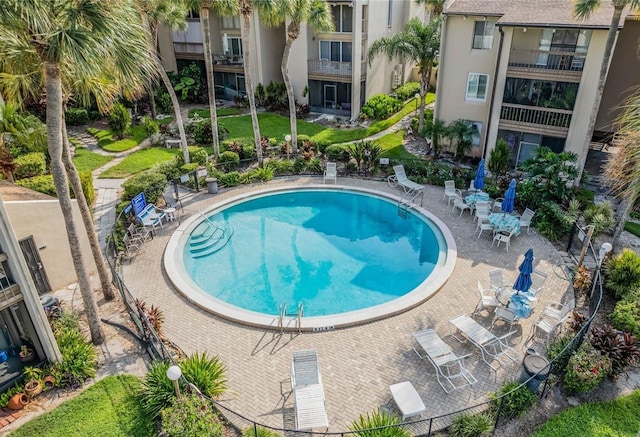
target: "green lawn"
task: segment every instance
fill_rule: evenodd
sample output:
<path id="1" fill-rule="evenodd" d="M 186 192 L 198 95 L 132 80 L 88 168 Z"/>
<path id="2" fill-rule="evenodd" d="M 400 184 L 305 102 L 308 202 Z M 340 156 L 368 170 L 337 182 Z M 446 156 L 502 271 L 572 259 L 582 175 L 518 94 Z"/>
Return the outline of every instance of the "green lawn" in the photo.
<path id="1" fill-rule="evenodd" d="M 147 148 L 134 152 L 125 158 L 119 163 L 100 174 L 99 178 L 125 178 L 150 168 L 156 163 L 171 160 L 177 155 L 182 153 L 182 149 L 150 148 Z"/>
<path id="2" fill-rule="evenodd" d="M 290 119 L 276 114 L 268 113 L 260 113 L 258 117 L 261 135 L 269 137 L 274 137 L 282 141 L 286 133 L 290 132 Z M 253 138 L 253 131 L 250 114 L 237 117 L 231 117 L 220 120 L 220 124 L 226 127 L 229 131 L 229 138 L 235 139 L 240 138 Z M 298 135 L 302 134 L 312 136 L 326 129 L 326 128 L 317 124 L 299 120 L 297 121 Z"/>
<path id="3" fill-rule="evenodd" d="M 632 395 L 620 397 L 609 402 L 585 404 L 567 410 L 553 417 L 547 421 L 532 437 L 562 437 L 569 436 L 592 437 L 636 437 L 640 427 L 640 390 L 636 390 Z"/>
<path id="4" fill-rule="evenodd" d="M 80 147 L 76 147 L 74 156 L 72 160 L 76 168 L 79 172 L 88 171 L 92 171 L 104 165 L 113 159 L 113 157 L 101 155 L 97 153 L 89 151 L 88 149 Z"/>
<path id="5" fill-rule="evenodd" d="M 140 437 L 156 435 L 154 421 L 146 416 L 142 411 L 135 395 L 140 385 L 140 379 L 130 375 L 109 376 L 98 382 L 73 399 L 65 402 L 51 411 L 24 424 L 10 435 L 16 437 L 24 436 L 29 437 L 36 436 L 59 437 L 74 436 L 108 436 L 112 437 L 121 436 L 126 437 L 133 436 Z"/>
<path id="6" fill-rule="evenodd" d="M 624 230 L 625 230 L 631 233 L 636 236 L 640 237 L 640 223 L 632 222 L 628 221 L 626 222 L 625 223 Z"/>
<path id="7" fill-rule="evenodd" d="M 405 150 L 403 146 L 403 139 L 405 135 L 404 129 L 397 132 L 388 134 L 375 141 L 384 150 L 380 157 L 395 159 L 414 159 L 417 157 Z"/>
<path id="8" fill-rule="evenodd" d="M 208 119 L 210 116 L 210 109 L 191 109 L 188 114 L 189 118 L 194 118 L 196 115 L 202 118 Z M 216 110 L 217 117 L 221 117 L 233 115 L 240 115 L 240 110 L 236 108 L 221 108 Z"/>
<path id="9" fill-rule="evenodd" d="M 91 133 L 98 139 L 98 146 L 107 151 L 112 152 L 122 152 L 131 149 L 136 146 L 146 138 L 147 136 L 144 126 L 140 125 L 136 125 L 131 127 L 128 135 L 124 139 L 116 140 L 113 139 L 113 134 L 111 130 L 104 130 Z"/>

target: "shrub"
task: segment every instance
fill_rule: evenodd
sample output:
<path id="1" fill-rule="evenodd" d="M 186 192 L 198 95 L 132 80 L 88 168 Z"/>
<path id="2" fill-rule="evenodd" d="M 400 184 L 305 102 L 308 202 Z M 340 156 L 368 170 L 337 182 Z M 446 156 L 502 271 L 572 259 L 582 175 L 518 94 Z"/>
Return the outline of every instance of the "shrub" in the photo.
<path id="1" fill-rule="evenodd" d="M 410 437 L 411 433 L 403 427 L 401 419 L 399 417 L 382 410 L 378 410 L 366 415 L 360 415 L 359 419 L 352 423 L 349 427 L 359 437 Z M 366 431 L 365 430 L 380 427 L 388 427 L 388 428 Z"/>
<path id="2" fill-rule="evenodd" d="M 185 379 L 189 382 L 195 385 L 202 393 L 211 398 L 216 398 L 226 391 L 227 387 L 226 368 L 218 356 L 210 356 L 206 353 L 196 353 L 191 355 L 179 364 Z"/>
<path id="3" fill-rule="evenodd" d="M 462 414 L 457 416 L 449 428 L 449 432 L 452 437 L 479 437 L 489 435 L 493 431 L 495 419 L 488 414 L 484 413 L 478 414 Z"/>
<path id="4" fill-rule="evenodd" d="M 222 153 L 218 159 L 218 164 L 222 165 L 225 169 L 230 170 L 235 169 L 238 167 L 240 160 L 239 154 L 235 152 L 231 151 L 226 151 Z"/>
<path id="5" fill-rule="evenodd" d="M 255 169 L 240 173 L 240 177 L 239 182 L 242 184 L 246 185 L 251 184 L 256 180 L 257 180 L 256 171 Z"/>
<path id="6" fill-rule="evenodd" d="M 159 416 L 162 410 L 171 406 L 175 397 L 175 389 L 172 381 L 167 378 L 166 373 L 171 364 L 167 362 L 156 361 L 151 363 L 150 368 L 142 383 L 139 397 L 142 408 L 145 413 L 154 418 Z"/>
<path id="7" fill-rule="evenodd" d="M 489 170 L 493 173 L 494 177 L 507 173 L 508 169 L 509 163 L 510 150 L 508 145 L 504 139 L 498 139 L 495 144 L 495 148 L 491 151 L 489 160 L 488 165 Z"/>
<path id="8" fill-rule="evenodd" d="M 177 159 L 176 160 L 172 160 L 160 162 L 154 165 L 151 170 L 159 173 L 163 174 L 168 181 L 178 178 L 181 174 Z"/>
<path id="9" fill-rule="evenodd" d="M 132 176 L 123 183 L 124 194 L 123 192 L 123 200 L 130 200 L 141 192 L 144 192 L 147 203 L 156 203 L 163 195 L 168 185 L 167 181 L 164 174 L 154 171 L 149 170 Z"/>
<path id="10" fill-rule="evenodd" d="M 272 169 L 274 175 L 279 175 L 294 174 L 294 161 L 286 159 L 278 160 L 280 159 L 275 159 L 267 162 L 266 167 Z"/>
<path id="11" fill-rule="evenodd" d="M 614 213 L 611 205 L 608 201 L 603 203 L 590 205 L 584 212 L 584 217 L 587 224 L 595 226 L 593 232 L 596 236 L 603 232 L 607 232 L 611 230 L 615 224 Z"/>
<path id="12" fill-rule="evenodd" d="M 65 111 L 65 123 L 74 126 L 84 125 L 89 123 L 89 113 L 87 109 L 81 108 L 70 108 Z"/>
<path id="13" fill-rule="evenodd" d="M 640 336 L 640 303 L 636 294 L 631 295 L 617 302 L 613 311 L 609 317 L 612 322 L 614 327 L 619 330 L 629 332 L 636 336 Z"/>
<path id="14" fill-rule="evenodd" d="M 623 298 L 639 289 L 640 287 L 640 257 L 632 250 L 628 248 L 624 248 L 621 253 L 611 258 L 605 266 L 606 279 L 605 284 L 607 288 L 613 291 L 618 298 Z"/>
<path id="15" fill-rule="evenodd" d="M 259 426 L 255 428 L 252 426 L 247 428 L 242 431 L 242 436 L 245 437 L 282 437 L 278 432 Z M 257 428 L 257 433 L 256 431 Z"/>
<path id="16" fill-rule="evenodd" d="M 396 88 L 394 92 L 399 100 L 404 102 L 410 98 L 414 98 L 415 94 L 420 92 L 420 82 L 408 82 Z"/>
<path id="17" fill-rule="evenodd" d="M 571 393 L 582 393 L 590 391 L 598 385 L 611 371 L 611 359 L 597 350 L 589 342 L 584 342 L 576 352 L 569 358 L 565 373 L 563 378 L 566 390 Z"/>
<path id="18" fill-rule="evenodd" d="M 382 149 L 376 142 L 363 140 L 352 144 L 348 149 L 350 155 L 356 162 L 358 168 L 362 170 L 365 174 L 369 174 L 378 164 Z"/>
<path id="19" fill-rule="evenodd" d="M 199 168 L 199 164 L 197 163 L 190 163 L 188 164 L 184 164 L 179 167 L 181 174 L 185 174 L 193 172 Z"/>
<path id="20" fill-rule="evenodd" d="M 240 182 L 240 173 L 236 171 L 234 171 L 221 175 L 218 179 L 220 184 L 227 187 L 232 187 L 237 186 Z"/>
<path id="21" fill-rule="evenodd" d="M 398 99 L 385 94 L 380 94 L 372 97 L 366 102 L 361 111 L 367 118 L 381 119 L 385 119 L 400 110 L 402 102 Z"/>
<path id="22" fill-rule="evenodd" d="M 54 336 L 58 345 L 62 357 L 62 361 L 52 365 L 53 372 L 60 376 L 60 381 L 61 385 L 67 385 L 78 386 L 84 383 L 87 378 L 95 377 L 97 366 L 97 356 L 96 351 L 92 344 L 84 338 L 79 327 L 77 314 L 67 313 L 63 313 L 61 317 L 57 319 L 53 325 Z"/>
<path id="23" fill-rule="evenodd" d="M 608 324 L 602 327 L 594 326 L 591 330 L 591 343 L 595 349 L 606 355 L 611 361 L 611 374 L 615 376 L 619 375 L 626 367 L 633 363 L 636 363 L 638 358 L 640 358 L 640 350 L 637 344 L 636 339 L 632 334 L 614 329 Z"/>
<path id="24" fill-rule="evenodd" d="M 143 117 L 142 122 L 143 125 L 145 129 L 147 136 L 151 136 L 159 132 L 159 126 L 158 122 L 149 117 Z"/>
<path id="25" fill-rule="evenodd" d="M 535 228 L 544 236 L 551 241 L 556 241 L 568 234 L 573 223 L 572 218 L 556 203 L 550 201 L 542 203 L 536 212 Z"/>
<path id="26" fill-rule="evenodd" d="M 223 427 L 207 400 L 195 395 L 187 395 L 175 400 L 171 406 L 163 410 L 161 414 L 162 418 L 162 435 L 169 437 L 188 437 L 209 436 L 218 437 L 223 435 Z"/>
<path id="27" fill-rule="evenodd" d="M 92 204 L 95 198 L 95 194 L 93 176 L 91 171 L 85 171 L 79 173 L 80 183 L 81 181 L 82 190 L 88 205 Z"/>
<path id="28" fill-rule="evenodd" d="M 57 196 L 57 194 L 53 180 L 53 177 L 50 175 L 44 175 L 40 176 L 35 177 L 22 179 L 15 181 L 16 185 L 20 186 L 36 191 L 52 196 Z"/>
<path id="29" fill-rule="evenodd" d="M 211 127 L 211 122 L 208 118 L 200 121 L 189 124 L 186 129 L 188 134 L 192 135 L 196 143 L 201 144 L 212 144 L 213 138 Z M 227 128 L 221 124 L 218 124 L 218 137 L 220 141 L 228 137 L 229 133 Z"/>
<path id="30" fill-rule="evenodd" d="M 345 148 L 339 145 L 332 145 L 327 147 L 324 151 L 324 153 L 329 161 L 346 161 L 349 157 L 349 153 L 345 149 Z"/>
<path id="31" fill-rule="evenodd" d="M 558 357 L 556 361 L 557 365 L 551 367 L 552 371 L 556 369 L 564 369 L 566 366 L 568 361 L 571 356 L 572 349 L 564 349 L 572 340 L 573 338 L 570 334 L 566 333 L 554 337 L 550 340 L 547 353 L 550 362 Z"/>
<path id="32" fill-rule="evenodd" d="M 190 146 L 186 149 L 188 150 L 189 158 L 190 163 L 194 163 L 198 165 L 202 165 L 202 166 L 206 164 L 208 160 L 208 156 L 207 151 L 203 147 L 195 146 Z M 179 166 L 185 165 L 183 153 L 176 156 L 177 164 Z"/>
<path id="33" fill-rule="evenodd" d="M 43 175 L 46 170 L 46 158 L 44 153 L 38 152 L 31 152 L 17 157 L 13 160 L 16 167 L 14 174 L 16 179 L 23 179 Z"/>
<path id="34" fill-rule="evenodd" d="M 120 139 L 124 137 L 128 130 L 131 125 L 131 117 L 127 109 L 124 105 L 118 103 L 114 105 L 109 114 L 109 119 L 108 123 L 109 127 L 115 136 Z"/>
<path id="35" fill-rule="evenodd" d="M 503 384 L 498 392 L 489 394 L 490 402 L 490 410 L 496 415 L 500 409 L 500 415 L 505 418 L 510 419 L 520 416 L 530 408 L 535 403 L 536 397 L 526 386 L 520 386 L 520 382 L 516 381 L 512 381 Z"/>
<path id="36" fill-rule="evenodd" d="M 262 168 L 257 168 L 254 173 L 254 178 L 261 181 L 266 182 L 273 179 L 274 175 L 274 173 L 273 169 L 267 166 Z"/>

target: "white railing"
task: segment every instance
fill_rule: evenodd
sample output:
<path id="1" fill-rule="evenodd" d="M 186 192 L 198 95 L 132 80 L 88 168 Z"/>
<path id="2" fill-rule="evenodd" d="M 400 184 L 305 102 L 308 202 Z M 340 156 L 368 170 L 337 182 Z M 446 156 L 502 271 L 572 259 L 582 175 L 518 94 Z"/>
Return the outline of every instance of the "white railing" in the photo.
<path id="1" fill-rule="evenodd" d="M 550 126 L 559 128 L 568 129 L 571 121 L 572 111 L 566 110 L 547 108 L 535 107 L 515 104 L 503 103 L 501 110 L 500 119 L 510 121 L 535 125 Z"/>

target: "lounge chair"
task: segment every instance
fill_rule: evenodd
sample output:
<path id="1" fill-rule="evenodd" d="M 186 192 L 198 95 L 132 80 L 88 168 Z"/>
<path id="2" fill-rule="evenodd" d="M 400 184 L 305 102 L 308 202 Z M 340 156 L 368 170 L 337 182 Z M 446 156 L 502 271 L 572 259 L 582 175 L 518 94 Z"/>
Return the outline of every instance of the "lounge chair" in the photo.
<path id="1" fill-rule="evenodd" d="M 295 425 L 296 430 L 303 430 L 312 429 L 320 427 L 324 427 L 328 428 L 328 420 L 325 405 L 323 385 L 315 384 L 307 386 L 294 388 L 294 395 Z"/>
<path id="2" fill-rule="evenodd" d="M 316 384 L 322 385 L 322 381 L 319 366 L 317 354 L 316 350 L 306 350 L 294 351 L 291 366 L 291 384 L 293 389 Z"/>
<path id="3" fill-rule="evenodd" d="M 337 183 L 337 170 L 336 163 L 334 162 L 327 162 L 326 164 L 326 168 L 323 175 L 323 183 L 326 183 L 327 180 L 333 180 L 334 184 Z"/>
<path id="4" fill-rule="evenodd" d="M 417 332 L 412 335 L 413 348 L 416 353 L 421 359 L 428 358 L 435 369 L 437 381 L 446 393 L 450 392 L 463 387 L 477 383 L 476 378 L 465 368 L 464 359 L 470 356 L 470 354 L 459 357 L 454 354 L 452 350 L 438 335 L 433 329 L 428 329 L 423 331 Z M 418 345 L 424 353 L 424 356 L 417 348 Z"/>
<path id="5" fill-rule="evenodd" d="M 398 185 L 402 187 L 405 193 L 416 193 L 424 190 L 424 186 L 416 183 L 408 179 L 405 172 L 403 165 L 397 165 L 393 167 L 395 174 L 388 177 L 388 183 L 394 187 Z"/>
<path id="6" fill-rule="evenodd" d="M 506 359 L 514 363 L 518 361 L 517 353 L 511 348 L 506 339 L 516 331 L 510 332 L 502 337 L 498 337 L 487 329 L 483 327 L 470 317 L 466 315 L 461 315 L 454 318 L 449 321 L 449 328 L 455 338 L 462 342 L 467 339 L 481 351 L 483 361 L 489 365 L 495 371 L 499 369 L 493 366 L 492 362 L 497 361 L 500 366 L 506 364 Z M 457 333 L 462 333 L 465 338 L 458 337 Z"/>

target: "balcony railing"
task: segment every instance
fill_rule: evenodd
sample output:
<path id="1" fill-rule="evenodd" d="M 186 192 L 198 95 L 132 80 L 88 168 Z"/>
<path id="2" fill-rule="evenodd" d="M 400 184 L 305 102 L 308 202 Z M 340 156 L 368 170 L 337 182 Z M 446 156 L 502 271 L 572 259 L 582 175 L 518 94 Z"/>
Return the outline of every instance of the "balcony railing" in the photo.
<path id="1" fill-rule="evenodd" d="M 230 65 L 243 66 L 243 59 L 242 55 L 227 54 L 219 53 L 214 53 L 213 58 L 214 64 L 219 65 Z"/>
<path id="2" fill-rule="evenodd" d="M 203 43 L 175 42 L 174 43 L 174 50 L 176 54 L 189 55 L 200 55 L 204 53 L 203 48 Z"/>
<path id="3" fill-rule="evenodd" d="M 535 107 L 513 104 L 503 103 L 500 116 L 501 120 L 510 121 L 530 125 L 544 126 L 564 129 L 568 129 L 572 118 L 572 111 L 556 109 Z"/>
<path id="4" fill-rule="evenodd" d="M 518 67 L 545 70 L 579 72 L 583 71 L 586 53 L 582 53 L 558 51 L 527 50 L 519 49 L 512 49 L 510 54 L 509 63 L 509 67 Z"/>
<path id="5" fill-rule="evenodd" d="M 338 77 L 352 77 L 352 62 L 343 62 L 323 60 L 308 60 L 308 74 L 315 74 Z"/>

